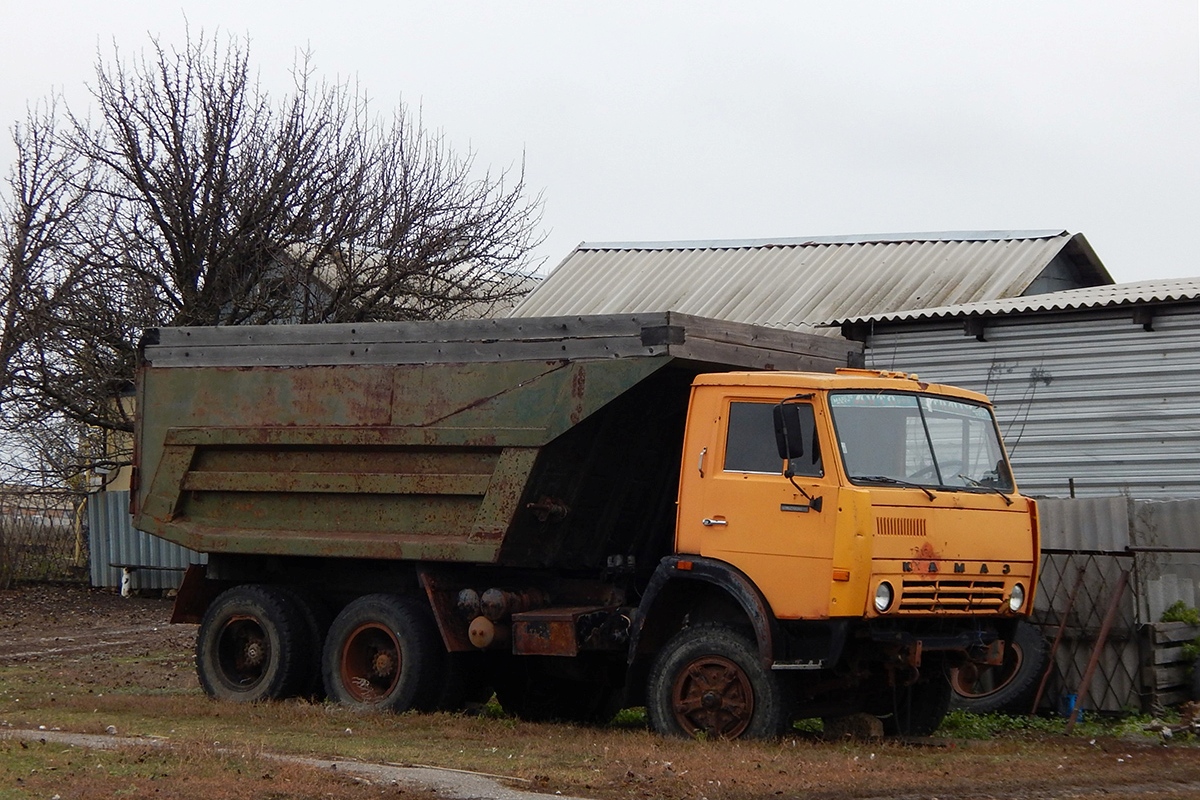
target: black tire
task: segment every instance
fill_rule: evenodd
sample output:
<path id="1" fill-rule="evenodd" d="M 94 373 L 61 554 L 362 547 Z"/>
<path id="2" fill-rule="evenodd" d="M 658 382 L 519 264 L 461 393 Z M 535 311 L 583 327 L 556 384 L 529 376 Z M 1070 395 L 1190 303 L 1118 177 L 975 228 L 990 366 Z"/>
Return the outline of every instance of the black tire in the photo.
<path id="1" fill-rule="evenodd" d="M 793 707 L 787 688 L 776 674 L 762 664 L 757 647 L 748 635 L 721 624 L 700 624 L 683 629 L 667 643 L 651 667 L 647 688 L 647 713 L 652 729 L 664 735 L 691 737 L 702 736 L 725 739 L 748 738 L 771 738 L 779 735 L 791 724 Z"/>
<path id="2" fill-rule="evenodd" d="M 1031 712 L 1033 700 L 1048 661 L 1048 647 L 1039 627 L 1021 620 L 1015 626 L 1013 638 L 1005 644 L 1004 663 L 991 667 L 968 664 L 950 671 L 952 691 L 951 704 L 955 708 L 981 714 L 990 713 L 1027 714 Z"/>
<path id="3" fill-rule="evenodd" d="M 1193 663 L 1191 669 L 1191 695 L 1193 700 L 1200 702 L 1200 657 L 1197 657 Z"/>
<path id="4" fill-rule="evenodd" d="M 332 622 L 332 614 L 324 601 L 314 593 L 295 587 L 277 587 L 279 591 L 288 595 L 297 608 L 307 633 L 304 651 L 306 666 L 306 674 L 299 691 L 301 696 L 318 701 L 325 698 L 322 674 L 322 656 L 324 642 Z"/>
<path id="5" fill-rule="evenodd" d="M 497 671 L 495 681 L 496 698 L 506 712 L 523 720 L 534 722 L 558 721 L 597 726 L 609 722 L 619 710 L 620 692 L 603 677 L 602 670 L 591 670 L 592 674 L 586 677 L 569 674 L 570 670 L 559 667 L 577 667 L 576 663 L 564 663 L 562 658 L 543 656 L 521 656 L 512 658 Z"/>
<path id="6" fill-rule="evenodd" d="M 487 703 L 493 695 L 493 688 L 487 682 L 484 671 L 483 653 L 474 652 L 446 652 L 439 672 L 441 676 L 434 708 L 440 711 L 455 712 L 473 708 L 478 709 Z"/>
<path id="7" fill-rule="evenodd" d="M 201 686 L 210 697 L 237 702 L 253 702 L 291 697 L 300 692 L 310 673 L 308 655 L 308 630 L 291 595 L 274 587 L 262 585 L 245 585 L 228 589 L 217 597 L 205 613 L 198 632 L 196 650 L 197 671 Z"/>
<path id="8" fill-rule="evenodd" d="M 876 705 L 875 713 L 882 721 L 885 734 L 891 736 L 930 736 L 939 728 L 950 708 L 952 690 L 948 676 L 939 663 L 930 661 L 922 669 L 923 675 L 912 686 L 898 687 L 885 693 L 881 704 Z"/>
<path id="9" fill-rule="evenodd" d="M 399 713 L 412 709 L 423 711 L 434 710 L 439 700 L 444 651 L 431 614 L 417 601 L 389 594 L 375 594 L 356 598 L 335 617 L 326 638 L 322 660 L 322 672 L 327 697 L 357 710 L 386 710 Z"/>

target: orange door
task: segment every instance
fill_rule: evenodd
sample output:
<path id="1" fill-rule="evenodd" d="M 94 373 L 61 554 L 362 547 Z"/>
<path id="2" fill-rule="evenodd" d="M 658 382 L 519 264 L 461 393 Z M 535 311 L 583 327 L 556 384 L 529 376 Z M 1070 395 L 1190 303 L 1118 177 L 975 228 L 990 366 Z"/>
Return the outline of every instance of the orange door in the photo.
<path id="1" fill-rule="evenodd" d="M 828 616 L 837 502 L 836 483 L 826 481 L 821 453 L 827 444 L 818 433 L 817 410 L 811 403 L 800 403 L 805 453 L 791 462 L 796 486 L 783 473 L 784 463 L 778 454 L 772 413 L 776 400 L 734 397 L 722 399 L 709 440 L 714 446 L 702 455 L 709 462 L 700 479 L 688 483 L 697 490 L 692 497 L 680 500 L 680 538 L 699 544 L 700 554 L 731 563 L 748 575 L 765 595 L 777 618 L 820 618 Z M 822 511 L 814 509 L 819 497 Z"/>

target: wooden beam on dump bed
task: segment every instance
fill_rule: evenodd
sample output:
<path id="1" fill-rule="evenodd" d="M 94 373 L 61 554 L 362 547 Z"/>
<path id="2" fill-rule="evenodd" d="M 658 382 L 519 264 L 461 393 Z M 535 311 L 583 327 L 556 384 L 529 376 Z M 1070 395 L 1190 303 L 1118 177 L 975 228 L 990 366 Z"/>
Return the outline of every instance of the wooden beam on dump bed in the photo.
<path id="1" fill-rule="evenodd" d="M 543 361 L 668 356 L 703 364 L 739 364 L 748 369 L 771 369 L 829 371 L 839 366 L 854 365 L 861 360 L 862 344 L 831 336 L 822 336 L 666 312 L 643 314 L 515 319 L 461 320 L 424 322 L 167 328 L 150 330 L 143 342 L 143 354 L 148 367 L 210 367 L 427 364 L 526 360 Z"/>

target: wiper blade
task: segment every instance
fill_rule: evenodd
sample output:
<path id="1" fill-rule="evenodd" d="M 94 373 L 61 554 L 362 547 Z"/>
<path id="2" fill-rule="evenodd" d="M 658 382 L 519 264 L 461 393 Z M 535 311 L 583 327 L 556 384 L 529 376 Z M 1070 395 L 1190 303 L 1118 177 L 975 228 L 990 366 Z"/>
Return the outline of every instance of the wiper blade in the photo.
<path id="1" fill-rule="evenodd" d="M 1011 506 L 1013 502 L 1011 498 L 999 488 L 982 482 L 964 474 L 958 473 L 957 477 L 964 480 L 973 488 L 977 488 L 996 493 L 1004 499 L 1007 505 Z"/>
<path id="2" fill-rule="evenodd" d="M 936 495 L 927 487 L 919 484 L 894 478 L 889 476 L 852 476 L 853 480 L 899 486 L 907 488 L 912 488 L 921 489 L 928 497 L 931 501 L 936 499 Z"/>

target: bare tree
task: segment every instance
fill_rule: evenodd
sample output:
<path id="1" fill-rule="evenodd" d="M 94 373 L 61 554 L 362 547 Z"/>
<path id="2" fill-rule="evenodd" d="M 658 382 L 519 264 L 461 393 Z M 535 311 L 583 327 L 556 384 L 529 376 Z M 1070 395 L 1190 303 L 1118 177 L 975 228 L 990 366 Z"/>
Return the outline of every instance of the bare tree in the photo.
<path id="1" fill-rule="evenodd" d="M 13 130 L 17 153 L 0 219 L 0 425 L 10 431 L 26 431 L 83 424 L 109 430 L 131 430 L 127 409 L 112 399 L 132 381 L 138 336 L 146 327 L 425 319 L 484 314 L 510 304 L 527 289 L 531 250 L 539 241 L 541 198 L 528 196 L 522 169 L 479 172 L 472 153 L 458 154 L 402 105 L 387 122 L 375 117 L 364 94 L 351 84 L 319 82 L 306 55 L 296 62 L 292 92 L 278 102 L 255 81 L 246 44 L 198 37 L 174 51 L 153 40 L 148 51 L 128 64 L 118 54 L 98 62 L 92 92 L 94 121 L 56 100 L 36 108 Z M 80 464 L 96 457 L 82 452 Z"/>

